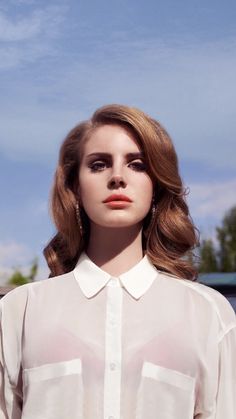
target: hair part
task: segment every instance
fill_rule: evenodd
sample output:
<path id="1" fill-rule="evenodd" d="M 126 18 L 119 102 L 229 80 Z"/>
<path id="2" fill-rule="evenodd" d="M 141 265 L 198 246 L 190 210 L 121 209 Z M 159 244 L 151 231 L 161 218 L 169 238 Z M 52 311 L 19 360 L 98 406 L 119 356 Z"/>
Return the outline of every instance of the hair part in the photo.
<path id="1" fill-rule="evenodd" d="M 143 223 L 143 238 L 142 243 L 144 251 L 157 269 L 185 279 L 196 280 L 197 276 L 197 271 L 192 262 L 194 248 L 199 245 L 199 231 L 193 224 L 186 201 L 187 189 L 184 188 L 179 172 L 177 155 L 171 138 L 161 124 L 136 108 L 116 104 L 104 106 L 96 110 L 90 120 L 84 121 L 74 127 L 67 136 L 61 146 L 59 154 L 59 159 L 55 174 L 50 197 L 50 210 L 57 232 L 45 248 L 43 252 L 50 270 L 50 278 L 73 270 L 81 253 L 88 244 L 90 231 L 89 220 L 85 211 L 81 209 L 81 216 L 85 232 L 82 238 L 77 223 L 75 206 L 78 195 L 78 174 L 83 151 L 83 145 L 97 127 L 112 124 L 122 126 L 131 132 L 144 153 L 144 157 L 146 161 L 148 173 L 153 181 L 156 210 L 154 219 L 148 214 Z"/>

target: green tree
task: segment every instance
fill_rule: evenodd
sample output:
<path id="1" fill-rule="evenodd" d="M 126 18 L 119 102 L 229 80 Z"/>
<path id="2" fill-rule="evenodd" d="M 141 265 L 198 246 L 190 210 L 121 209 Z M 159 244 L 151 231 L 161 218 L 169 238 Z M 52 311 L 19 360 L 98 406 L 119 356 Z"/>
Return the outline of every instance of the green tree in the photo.
<path id="1" fill-rule="evenodd" d="M 29 275 L 23 275 L 21 271 L 18 268 L 16 269 L 15 270 L 11 276 L 8 281 L 9 284 L 18 286 L 29 283 L 34 281 L 38 270 L 38 260 L 36 257 L 32 262 L 30 270 Z"/>
<path id="2" fill-rule="evenodd" d="M 203 240 L 203 241 L 200 247 L 200 259 L 199 272 L 203 273 L 216 272 L 218 271 L 217 260 L 216 252 L 213 243 L 211 239 L 206 239 L 208 240 Z"/>
<path id="3" fill-rule="evenodd" d="M 29 282 L 33 282 L 34 281 L 37 274 L 38 268 L 38 260 L 36 257 L 32 262 L 32 264 L 30 270 L 29 277 L 28 275 Z"/>
<path id="4" fill-rule="evenodd" d="M 218 255 L 219 259 L 219 263 L 220 271 L 225 272 L 236 272 L 236 206 L 235 206 L 229 210 L 224 217 L 222 222 L 222 226 L 216 228 L 217 234 L 217 238 L 219 242 L 220 247 Z"/>
<path id="5" fill-rule="evenodd" d="M 25 284 L 29 282 L 28 277 L 22 274 L 19 269 L 16 269 L 11 276 L 8 281 L 8 282 L 10 285 L 14 285 L 19 286 Z"/>

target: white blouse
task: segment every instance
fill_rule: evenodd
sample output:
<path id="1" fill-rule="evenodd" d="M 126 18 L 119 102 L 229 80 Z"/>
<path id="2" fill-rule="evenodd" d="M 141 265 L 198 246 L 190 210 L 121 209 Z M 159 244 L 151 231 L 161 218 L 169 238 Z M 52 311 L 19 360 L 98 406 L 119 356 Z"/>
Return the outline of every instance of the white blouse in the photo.
<path id="1" fill-rule="evenodd" d="M 1 301 L 0 402 L 0 419 L 194 419 L 236 419 L 236 316 L 229 302 L 218 292 L 204 285 L 157 271 L 146 256 L 133 268 L 119 277 L 112 277 L 97 266 L 83 253 L 73 271 L 56 277 L 21 286 L 8 293 Z"/>

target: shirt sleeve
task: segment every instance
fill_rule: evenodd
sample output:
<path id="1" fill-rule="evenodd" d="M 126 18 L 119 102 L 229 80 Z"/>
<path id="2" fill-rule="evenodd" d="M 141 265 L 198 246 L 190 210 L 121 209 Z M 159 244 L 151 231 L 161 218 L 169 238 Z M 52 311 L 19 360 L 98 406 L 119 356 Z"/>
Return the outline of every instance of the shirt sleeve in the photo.
<path id="1" fill-rule="evenodd" d="M 219 343 L 219 373 L 218 390 L 216 400 L 216 419 L 220 419 L 224 418 L 231 419 L 236 419 L 236 324 L 234 324 L 223 336 Z"/>
<path id="2" fill-rule="evenodd" d="M 0 419 L 8 419 L 8 415 L 6 409 L 6 400 L 7 394 L 11 393 L 9 380 L 8 379 L 4 365 L 4 360 L 2 336 L 2 325 L 1 323 L 0 332 Z"/>
<path id="3" fill-rule="evenodd" d="M 19 310 L 18 300 L 15 296 L 15 292 L 11 291 L 9 296 L 5 296 L 0 302 L 0 419 L 20 419 L 22 415 L 22 385 L 21 380 L 22 376 L 21 371 L 21 352 L 20 343 L 21 341 L 20 336 L 23 328 L 18 326 L 22 321 L 22 315 Z"/>
<path id="4" fill-rule="evenodd" d="M 3 343 L 3 338 L 2 317 L 2 304 L 0 307 L 0 419 L 7 419 L 8 417 L 7 411 L 6 408 L 6 398 L 8 398 L 10 394 L 11 393 L 9 380 L 7 375 L 6 372 L 4 360 Z"/>

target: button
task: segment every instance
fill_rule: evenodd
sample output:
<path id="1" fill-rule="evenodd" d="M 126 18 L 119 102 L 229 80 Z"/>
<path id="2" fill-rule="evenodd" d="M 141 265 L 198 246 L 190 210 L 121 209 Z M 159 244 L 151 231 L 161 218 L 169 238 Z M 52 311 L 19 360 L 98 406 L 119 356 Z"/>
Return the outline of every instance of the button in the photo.
<path id="1" fill-rule="evenodd" d="M 113 416 L 109 416 L 108 419 L 115 419 L 115 417 Z"/>
<path id="2" fill-rule="evenodd" d="M 115 370 L 116 368 L 116 364 L 114 363 L 110 363 L 110 368 L 111 370 Z"/>
<path id="3" fill-rule="evenodd" d="M 115 286 L 118 284 L 118 278 L 111 277 L 110 281 L 110 285 Z"/>
<path id="4" fill-rule="evenodd" d="M 111 318 L 110 321 L 111 325 L 115 325 L 116 323 L 116 322 L 115 318 Z"/>
<path id="5" fill-rule="evenodd" d="M 112 286 L 113 287 L 121 287 L 122 285 L 120 281 L 119 277 L 111 277 L 109 281 L 108 280 L 108 285 Z"/>

